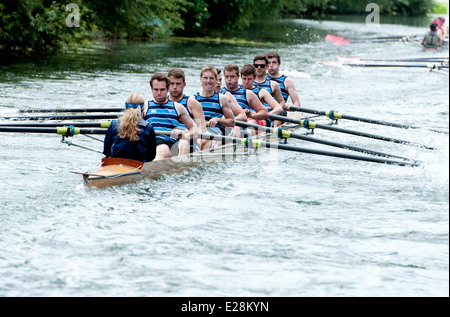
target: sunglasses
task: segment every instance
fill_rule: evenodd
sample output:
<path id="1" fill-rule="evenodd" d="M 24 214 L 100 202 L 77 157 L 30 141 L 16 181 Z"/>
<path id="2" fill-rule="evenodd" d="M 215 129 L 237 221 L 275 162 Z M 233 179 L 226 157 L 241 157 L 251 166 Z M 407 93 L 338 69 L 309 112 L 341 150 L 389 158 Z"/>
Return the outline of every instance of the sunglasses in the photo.
<path id="1" fill-rule="evenodd" d="M 256 68 L 259 68 L 257 67 L 261 68 L 265 68 L 266 66 L 266 64 L 256 64 L 252 65 Z"/>

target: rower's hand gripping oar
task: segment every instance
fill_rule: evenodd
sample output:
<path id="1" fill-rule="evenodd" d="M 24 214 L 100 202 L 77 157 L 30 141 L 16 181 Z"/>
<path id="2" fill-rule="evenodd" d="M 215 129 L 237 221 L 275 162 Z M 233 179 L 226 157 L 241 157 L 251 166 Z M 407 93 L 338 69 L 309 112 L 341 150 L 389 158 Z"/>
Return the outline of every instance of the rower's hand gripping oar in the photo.
<path id="1" fill-rule="evenodd" d="M 422 163 L 420 161 L 414 160 L 408 158 L 376 151 L 371 150 L 353 146 L 321 139 L 318 139 L 295 133 L 287 130 L 283 130 L 281 127 L 277 128 L 272 128 L 246 123 L 247 122 L 236 121 L 235 124 L 242 127 L 250 127 L 262 131 L 275 134 L 278 138 L 291 138 L 303 140 L 309 142 L 317 143 L 349 150 L 364 153 L 382 157 L 395 158 L 418 163 Z"/>
<path id="2" fill-rule="evenodd" d="M 440 130 L 430 129 L 426 127 L 414 126 L 383 121 L 379 120 L 364 118 L 348 115 L 342 114 L 338 112 L 333 110 L 327 111 L 322 111 L 310 109 L 299 107 L 289 106 L 289 110 L 321 115 L 329 117 L 332 120 L 344 119 L 349 120 L 362 122 L 374 124 L 394 127 L 408 129 L 425 129 L 434 132 L 446 134 L 449 134 L 449 132 Z"/>
<path id="3" fill-rule="evenodd" d="M 384 141 L 415 146 L 421 147 L 426 149 L 433 150 L 437 148 L 427 146 L 412 142 L 393 138 L 381 136 L 373 134 L 346 129 L 339 128 L 337 127 L 320 124 L 315 122 L 308 119 L 300 120 L 282 116 L 276 115 L 269 115 L 269 118 L 272 119 L 281 121 L 294 123 L 298 124 L 307 129 L 312 129 L 319 128 L 332 131 L 349 134 L 370 138 Z"/>

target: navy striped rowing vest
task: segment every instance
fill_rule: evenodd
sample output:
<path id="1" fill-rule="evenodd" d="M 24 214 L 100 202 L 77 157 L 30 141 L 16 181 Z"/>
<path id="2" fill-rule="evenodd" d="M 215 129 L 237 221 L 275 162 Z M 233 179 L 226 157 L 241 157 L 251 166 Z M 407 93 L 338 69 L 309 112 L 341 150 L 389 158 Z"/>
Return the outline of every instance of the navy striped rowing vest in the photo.
<path id="1" fill-rule="evenodd" d="M 179 121 L 179 117 L 177 112 L 175 108 L 174 102 L 169 100 L 163 104 L 158 104 L 153 100 L 148 102 L 148 109 L 144 119 L 148 121 L 152 125 L 156 131 L 170 131 L 174 129 L 174 128 L 185 129 L 184 125 Z"/>
<path id="2" fill-rule="evenodd" d="M 262 83 L 260 83 L 254 82 L 254 86 L 260 88 L 267 90 L 270 94 L 273 94 L 273 92 L 271 88 L 271 82 L 266 76 L 266 80 Z"/>
<path id="3" fill-rule="evenodd" d="M 222 118 L 223 114 L 221 105 L 220 104 L 220 100 L 219 95 L 216 91 L 213 96 L 209 97 L 204 97 L 202 96 L 198 93 L 194 96 L 197 101 L 201 104 L 204 114 L 206 122 L 210 120 L 211 118 L 216 117 Z"/>
<path id="4" fill-rule="evenodd" d="M 289 95 L 284 83 L 287 76 L 283 75 L 277 78 L 273 78 L 266 74 L 266 78 L 270 80 L 276 81 L 280 86 L 281 93 L 285 102 L 287 102 Z"/>
<path id="5" fill-rule="evenodd" d="M 227 92 L 231 93 L 236 99 L 240 106 L 244 109 L 248 109 L 253 112 L 255 111 L 251 108 L 249 106 L 246 95 L 246 89 L 241 86 L 243 85 L 239 85 L 239 89 L 234 91 L 231 91 L 224 87 L 221 89 L 221 93 L 223 94 Z"/>

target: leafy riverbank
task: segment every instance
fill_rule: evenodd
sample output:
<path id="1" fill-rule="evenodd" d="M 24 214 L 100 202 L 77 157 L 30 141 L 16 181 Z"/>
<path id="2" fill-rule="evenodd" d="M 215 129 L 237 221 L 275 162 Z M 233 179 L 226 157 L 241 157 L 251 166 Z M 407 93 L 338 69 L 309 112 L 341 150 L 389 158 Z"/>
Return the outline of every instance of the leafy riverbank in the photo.
<path id="1" fill-rule="evenodd" d="M 229 37 L 233 32 L 248 27 L 251 23 L 282 18 L 303 17 L 325 19 L 328 15 L 359 13 L 366 13 L 366 5 L 357 0 L 282 0 L 278 1 L 242 0 L 114 0 L 107 1 L 83 0 L 66 5 L 50 0 L 5 0 L 0 5 L 0 52 L 10 55 L 37 55 L 54 53 L 68 46 L 82 46 L 92 41 L 125 38 L 161 38 L 171 36 L 199 38 L 204 37 L 223 39 Z M 434 0 L 378 0 L 380 14 L 419 16 L 433 11 L 436 6 Z"/>

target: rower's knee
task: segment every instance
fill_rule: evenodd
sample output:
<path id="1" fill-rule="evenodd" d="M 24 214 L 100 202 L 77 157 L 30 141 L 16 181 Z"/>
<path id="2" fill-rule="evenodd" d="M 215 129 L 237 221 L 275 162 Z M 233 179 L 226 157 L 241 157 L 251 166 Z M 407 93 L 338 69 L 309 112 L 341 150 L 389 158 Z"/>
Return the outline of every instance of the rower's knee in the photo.
<path id="1" fill-rule="evenodd" d="M 160 160 L 164 159 L 169 158 L 171 157 L 171 153 L 170 148 L 167 144 L 161 144 L 157 146 L 156 151 L 156 155 L 154 160 Z"/>

